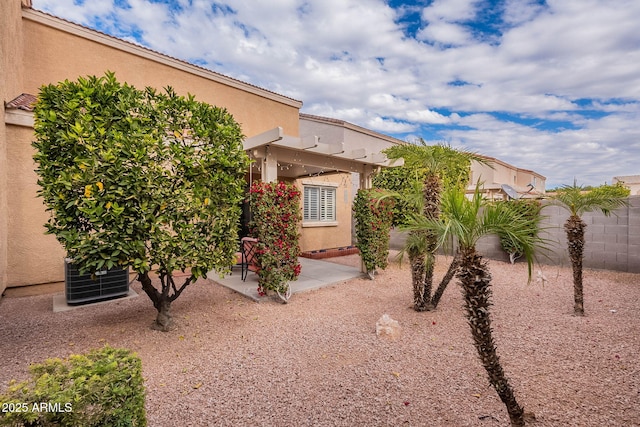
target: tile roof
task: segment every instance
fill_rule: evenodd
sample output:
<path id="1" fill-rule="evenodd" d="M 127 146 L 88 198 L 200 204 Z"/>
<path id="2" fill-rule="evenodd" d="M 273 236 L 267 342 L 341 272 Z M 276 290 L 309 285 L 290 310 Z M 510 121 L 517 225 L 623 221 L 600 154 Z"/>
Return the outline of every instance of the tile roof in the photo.
<path id="1" fill-rule="evenodd" d="M 23 93 L 9 102 L 5 103 L 5 109 L 18 109 L 28 111 L 33 111 L 33 106 L 37 99 L 34 95 Z"/>

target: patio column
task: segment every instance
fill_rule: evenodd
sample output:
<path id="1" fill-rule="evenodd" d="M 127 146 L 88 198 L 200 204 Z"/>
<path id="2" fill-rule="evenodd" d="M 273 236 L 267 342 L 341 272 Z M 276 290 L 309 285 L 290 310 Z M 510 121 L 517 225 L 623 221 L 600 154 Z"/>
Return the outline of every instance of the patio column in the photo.
<path id="1" fill-rule="evenodd" d="M 373 170 L 371 165 L 367 164 L 363 165 L 359 174 L 359 188 L 364 189 L 368 189 L 372 188 L 372 180 L 371 178 Z"/>
<path id="2" fill-rule="evenodd" d="M 277 156 L 271 152 L 271 151 L 267 145 L 266 150 L 266 156 L 262 158 L 261 173 L 261 180 L 264 182 L 274 182 L 278 180 Z"/>
<path id="3" fill-rule="evenodd" d="M 371 177 L 373 169 L 371 165 L 365 164 L 360 168 L 359 177 L 359 189 L 368 189 L 372 188 L 372 181 Z M 361 257 L 360 268 L 360 272 L 364 273 L 368 272 Z"/>

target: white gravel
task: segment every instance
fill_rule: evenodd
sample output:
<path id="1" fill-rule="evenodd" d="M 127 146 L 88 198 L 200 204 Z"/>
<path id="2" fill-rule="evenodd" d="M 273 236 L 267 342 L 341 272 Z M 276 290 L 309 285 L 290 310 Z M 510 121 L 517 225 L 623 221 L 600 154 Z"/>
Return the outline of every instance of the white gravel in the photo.
<path id="1" fill-rule="evenodd" d="M 293 295 L 287 306 L 270 299 L 257 304 L 211 281 L 202 280 L 188 288 L 172 307 L 178 328 L 165 334 L 148 328 L 156 313 L 137 283 L 133 286 L 141 297 L 53 314 L 51 295 L 1 299 L 0 304 L 0 383 L 3 389 L 11 378 L 26 379 L 28 363 L 79 352 L 106 344 L 134 349 L 142 358 L 147 390 L 147 413 L 150 426 L 507 426 L 508 416 L 477 360 L 463 312 L 459 286 L 452 281 L 436 312 L 418 313 L 411 309 L 412 295 L 408 265 L 392 265 L 373 280 L 357 279 L 314 291 Z M 521 404 L 536 415 L 535 426 L 640 426 L 640 275 L 586 269 L 584 275 L 586 317 L 573 317 L 571 269 L 545 266 L 541 268 L 548 281 L 527 283 L 526 265 L 489 261 L 494 293 L 493 324 L 500 357 Z M 375 333 L 375 322 L 386 312 L 404 328 L 401 337 L 395 341 L 379 339 Z M 357 254 L 331 260 L 358 266 Z M 437 277 L 443 274 L 449 258 L 439 258 Z"/>

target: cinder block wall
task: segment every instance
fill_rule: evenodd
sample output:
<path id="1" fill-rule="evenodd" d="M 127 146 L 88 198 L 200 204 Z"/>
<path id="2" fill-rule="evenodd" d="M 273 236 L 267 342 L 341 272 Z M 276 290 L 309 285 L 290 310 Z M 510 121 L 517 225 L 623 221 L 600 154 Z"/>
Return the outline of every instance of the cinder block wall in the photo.
<path id="1" fill-rule="evenodd" d="M 587 225 L 585 235 L 585 253 L 583 263 L 584 267 L 636 273 L 640 273 L 640 196 L 631 196 L 628 200 L 629 206 L 616 210 L 608 218 L 600 213 L 587 213 L 582 216 L 583 220 Z M 538 262 L 544 264 L 570 266 L 565 232 L 563 226 L 569 215 L 565 210 L 545 202 L 545 206 L 542 211 L 544 217 L 541 223 L 543 230 L 541 236 L 548 240 L 547 247 L 537 252 Z M 487 236 L 478 243 L 477 248 L 485 257 L 508 262 L 510 257 L 501 249 L 499 240 L 497 236 Z M 392 235 L 392 248 L 401 248 L 404 240 L 401 233 L 394 231 Z"/>
<path id="2" fill-rule="evenodd" d="M 640 196 L 633 196 L 628 199 L 629 206 L 615 210 L 608 218 L 599 212 L 586 213 L 581 217 L 586 224 L 585 238 L 584 267 L 640 273 Z M 543 235 L 551 241 L 550 250 L 540 252 L 540 262 L 548 264 L 559 264 L 570 265 L 567 249 L 567 245 L 564 224 L 568 217 L 568 212 L 556 206 L 546 205 L 542 212 L 545 217 L 541 225 L 547 228 Z"/>

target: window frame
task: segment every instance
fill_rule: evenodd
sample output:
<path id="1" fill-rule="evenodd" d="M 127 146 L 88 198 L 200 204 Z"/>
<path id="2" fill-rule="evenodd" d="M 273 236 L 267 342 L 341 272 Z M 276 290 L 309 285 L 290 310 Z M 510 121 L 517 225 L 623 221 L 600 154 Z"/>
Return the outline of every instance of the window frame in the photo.
<path id="1" fill-rule="evenodd" d="M 303 188 L 302 207 L 303 227 L 324 226 L 333 226 L 337 225 L 337 187 L 332 185 L 324 185 L 312 183 L 304 183 Z M 312 204 L 316 206 L 308 206 Z"/>

